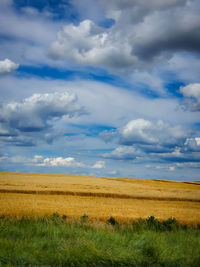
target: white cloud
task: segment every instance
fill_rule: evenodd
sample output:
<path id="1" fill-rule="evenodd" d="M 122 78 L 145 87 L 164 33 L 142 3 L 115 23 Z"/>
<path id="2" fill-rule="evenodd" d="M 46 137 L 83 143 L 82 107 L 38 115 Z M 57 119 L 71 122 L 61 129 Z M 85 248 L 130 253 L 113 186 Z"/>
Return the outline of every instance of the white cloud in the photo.
<path id="1" fill-rule="evenodd" d="M 105 161 L 98 161 L 93 165 L 86 165 L 85 163 L 78 161 L 73 157 L 65 157 L 67 158 L 61 157 L 44 157 L 40 155 L 36 155 L 32 158 L 28 158 L 23 156 L 18 155 L 8 158 L 10 157 L 4 156 L 0 157 L 0 161 L 3 160 L 8 160 L 14 163 L 22 163 L 25 165 L 29 165 L 41 167 L 67 167 L 74 168 L 76 167 L 81 168 L 96 169 L 100 169 L 105 168 Z"/>
<path id="2" fill-rule="evenodd" d="M 168 62 L 167 67 L 166 65 L 165 70 L 174 74 L 176 80 L 179 80 L 187 84 L 189 83 L 200 82 L 199 77 L 200 61 L 198 56 L 196 55 L 198 54 L 194 54 L 179 52 L 181 53 L 176 53 Z"/>
<path id="3" fill-rule="evenodd" d="M 194 151 L 200 151 L 200 137 L 194 137 L 192 138 L 187 138 L 184 144 L 185 150 Z"/>
<path id="4" fill-rule="evenodd" d="M 175 167 L 177 166 L 171 166 L 163 164 L 162 165 L 158 165 L 154 167 L 156 168 L 154 169 L 161 170 L 161 169 L 167 171 L 172 171 L 170 172 L 175 171 Z"/>
<path id="5" fill-rule="evenodd" d="M 192 108 L 193 111 L 200 111 L 200 83 L 193 83 L 195 84 L 190 84 L 186 86 L 180 87 L 180 90 L 181 92 L 189 101 L 185 103 L 192 107 L 190 108 Z"/>
<path id="6" fill-rule="evenodd" d="M 68 122 L 78 125 L 101 125 L 110 126 L 114 128 L 122 129 L 129 122 L 137 118 L 142 118 L 151 123 L 158 128 L 157 121 L 163 119 L 166 130 L 162 131 L 168 133 L 167 129 L 176 128 L 177 135 L 183 130 L 187 133 L 186 125 L 195 123 L 199 122 L 199 118 L 198 113 L 191 112 L 190 110 L 185 110 L 178 108 L 179 102 L 171 98 L 159 98 L 153 99 L 142 96 L 133 90 L 127 90 L 122 87 L 118 87 L 99 82 L 89 81 L 82 81 L 78 80 L 74 81 L 52 80 L 48 80 L 32 78 L 30 79 L 26 78 L 6 77 L 1 78 L 1 85 L 2 95 L 7 94 L 8 101 L 2 105 L 0 109 L 5 121 L 1 128 L 5 134 L 9 132 L 10 128 L 22 125 L 31 131 L 31 123 L 36 121 L 35 126 L 37 126 L 37 121 L 42 121 L 44 128 L 35 127 L 35 129 L 41 132 L 47 130 L 44 134 L 49 140 L 50 134 L 53 138 L 55 132 L 47 131 L 51 125 L 56 125 L 62 133 L 68 132 Z M 26 99 L 32 98 L 33 94 L 48 95 L 48 109 L 44 112 L 46 104 L 42 104 L 38 99 L 38 103 L 33 105 L 28 105 Z M 76 95 L 73 109 L 77 109 L 77 113 L 75 112 L 67 117 L 69 111 L 67 102 L 61 101 L 66 92 L 70 95 Z M 63 110 L 63 115 L 61 114 L 58 120 L 54 118 L 51 110 L 55 109 L 54 106 Z M 12 114 L 10 108 L 6 105 L 13 102 L 18 103 L 20 108 Z M 116 134 L 115 130 L 103 134 L 109 143 Z M 152 138 L 156 138 L 158 133 L 152 136 L 150 129 L 142 131 Z M 80 107 L 85 107 L 87 114 L 80 116 L 75 116 L 75 114 L 80 115 L 85 111 Z M 89 138 L 91 142 L 87 141 L 87 145 L 94 144 L 93 138 Z M 44 115 L 48 113 L 50 119 L 46 120 Z M 13 101 L 8 99 L 22 99 L 22 101 Z M 80 140 L 76 140 L 79 144 L 83 145 Z M 55 90 L 59 95 L 54 96 Z M 177 124 L 177 120 L 180 126 L 172 126 Z M 182 129 L 181 125 L 185 125 L 185 129 Z M 44 101 L 44 97 L 41 96 L 41 101 Z M 112 147 L 107 142 L 106 146 Z M 166 135 L 164 139 L 170 139 Z M 4 115 L 3 109 L 6 111 Z M 28 120 L 31 116 L 32 120 Z M 29 122 L 29 128 L 27 123 L 25 122 Z M 21 132 L 23 127 L 20 127 Z M 175 135 L 175 129 L 173 131 Z"/>
<path id="7" fill-rule="evenodd" d="M 181 168 L 189 167 L 194 168 L 200 168 L 200 162 L 179 162 L 175 163 L 176 167 Z"/>
<path id="8" fill-rule="evenodd" d="M 145 89 L 147 92 L 151 91 L 155 92 L 160 95 L 166 95 L 166 90 L 164 84 L 164 80 L 161 78 L 159 73 L 150 71 L 143 71 L 139 70 L 141 71 L 134 71 L 134 72 L 131 76 L 130 74 L 130 79 L 131 83 L 136 85 L 138 89 L 143 90 Z"/>
<path id="9" fill-rule="evenodd" d="M 6 60 L 0 61 L 0 75 L 3 75 L 11 72 L 15 70 L 19 67 L 19 64 L 17 64 L 8 59 L 4 59 Z"/>
<path id="10" fill-rule="evenodd" d="M 40 131 L 49 125 L 49 123 L 56 119 L 60 118 L 64 116 L 72 117 L 76 114 L 81 114 L 82 110 L 81 106 L 77 102 L 77 97 L 73 94 L 69 94 L 68 92 L 62 93 L 54 92 L 56 93 L 35 94 L 30 97 L 26 98 L 20 102 L 15 101 L 5 104 L 3 104 L 0 108 L 1 111 L 0 120 L 11 128 L 26 132 Z"/>
<path id="11" fill-rule="evenodd" d="M 37 162 L 38 161 L 42 160 L 43 158 L 43 156 L 39 155 L 35 155 L 33 161 Z"/>
<path id="12" fill-rule="evenodd" d="M 47 56 L 47 50 L 51 42 L 55 39 L 56 33 L 61 27 L 62 23 L 61 21 L 55 20 L 53 22 L 53 14 L 44 10 L 40 11 L 32 7 L 28 7 L 28 2 L 26 7 L 22 7 L 14 8 L 19 4 L 14 3 L 13 4 L 14 0 L 1 0 L 0 3 L 1 4 L 0 9 L 0 33 L 3 37 L 1 38 L 0 47 L 0 58 L 5 57 L 11 57 L 15 61 L 20 63 L 20 65 L 38 65 L 38 63 L 45 64 L 43 63 L 51 64 L 52 62 Z"/>
<path id="13" fill-rule="evenodd" d="M 194 132 L 180 125 L 173 126 L 169 124 L 162 121 L 154 122 L 142 119 L 137 119 L 131 121 L 121 128 L 116 131 L 116 136 L 118 136 L 118 140 L 115 136 L 115 143 L 117 140 L 117 143 L 123 145 L 116 148 L 112 151 L 108 153 L 104 153 L 102 156 L 113 159 L 129 160 L 133 160 L 136 162 L 144 163 L 153 162 L 199 162 L 200 141 L 200 137 L 192 137 Z"/>
<path id="14" fill-rule="evenodd" d="M 181 152 L 181 148 L 179 147 L 175 147 L 173 151 L 168 153 L 151 153 L 152 156 L 160 157 L 161 159 L 163 158 L 167 160 L 167 159 L 172 160 L 179 159 L 183 159 L 183 161 L 185 156 L 184 153 Z"/>
<path id="15" fill-rule="evenodd" d="M 91 168 L 99 169 L 104 168 L 105 168 L 105 161 L 97 161 Z"/>
<path id="16" fill-rule="evenodd" d="M 138 155 L 141 155 L 142 153 L 141 151 L 131 146 L 120 146 L 118 147 L 112 151 L 113 152 L 103 154 L 103 157 L 117 159 L 136 159 Z"/>
<path id="17" fill-rule="evenodd" d="M 108 29 L 104 29 L 97 26 L 90 20 L 85 20 L 78 25 L 80 26 L 75 26 L 71 24 L 64 27 L 63 31 L 59 32 L 57 36 L 58 40 L 53 43 L 50 50 L 50 54 L 52 57 L 59 58 L 71 59 L 76 61 L 81 64 L 88 65 L 94 65 L 107 66 L 113 68 L 121 68 L 129 66 L 134 63 L 134 58 L 131 54 L 131 48 L 129 44 L 123 39 L 118 39 L 117 36 Z"/>
<path id="18" fill-rule="evenodd" d="M 9 160 L 14 163 L 22 163 L 26 165 L 27 164 L 28 164 L 32 163 L 32 159 L 22 156 L 18 155 L 14 156 L 9 158 L 8 156 L 8 160 Z"/>
<path id="19" fill-rule="evenodd" d="M 200 137 L 195 137 L 195 139 L 197 146 L 200 146 Z"/>
<path id="20" fill-rule="evenodd" d="M 184 142 L 187 136 L 187 134 L 184 128 L 178 125 L 174 126 L 172 126 L 160 120 L 156 123 L 154 123 L 150 121 L 142 119 L 137 119 L 131 121 L 124 126 L 120 131 L 120 143 L 128 145 L 138 144 L 155 145 L 169 146 L 173 145 L 173 146 Z"/>
<path id="21" fill-rule="evenodd" d="M 9 143 L 14 145 L 25 146 L 33 146 L 40 141 L 44 141 L 50 144 L 56 138 L 64 134 L 63 130 L 64 126 L 62 129 L 57 128 L 57 127 L 62 119 L 68 120 L 74 117 L 79 116 L 85 113 L 85 112 L 79 103 L 78 103 L 76 95 L 70 93 L 66 92 L 62 92 L 46 93 L 42 94 L 38 93 L 26 98 L 21 101 L 11 101 L 0 105 L 0 141 L 3 143 Z"/>
<path id="22" fill-rule="evenodd" d="M 169 169 L 171 171 L 175 171 L 175 166 L 170 166 Z"/>
<path id="23" fill-rule="evenodd" d="M 50 166 L 55 167 L 59 166 L 64 167 L 85 167 L 84 163 L 78 162 L 72 157 L 62 158 L 64 157 L 57 157 L 55 158 L 45 158 L 41 160 L 42 159 L 38 159 L 42 161 L 41 162 L 36 164 L 38 165 L 36 166 Z"/>
<path id="24" fill-rule="evenodd" d="M 117 174 L 117 170 L 113 170 L 108 173 L 111 175 L 116 175 Z"/>
<path id="25" fill-rule="evenodd" d="M 138 119 L 130 121 L 121 131 L 122 139 L 123 139 L 122 142 L 125 143 L 129 144 L 130 143 L 155 143 L 156 141 L 156 140 L 152 135 L 147 133 L 148 132 L 152 129 L 152 125 L 153 126 L 151 122 L 143 119 Z"/>
<path id="26" fill-rule="evenodd" d="M 9 159 L 8 158 L 7 156 L 1 156 L 0 159 L 0 161 L 5 160 Z"/>
<path id="27" fill-rule="evenodd" d="M 72 157 L 65 157 L 67 158 L 59 157 L 50 157 L 44 158 L 44 157 L 40 155 L 36 155 L 32 158 L 28 158 L 23 156 L 18 155 L 10 158 L 7 157 L 8 160 L 15 163 L 22 163 L 26 165 L 31 165 L 35 166 L 48 167 L 46 166 L 55 167 L 85 167 L 85 164 L 77 161 Z"/>
<path id="28" fill-rule="evenodd" d="M 15 8 L 11 0 L 10 3 L 5 4 L 1 9 L 0 24 L 1 24 L 0 33 L 5 35 L 23 39 L 30 42 L 41 44 L 46 44 L 52 41 L 55 35 L 55 31 L 59 29 L 61 23 L 56 23 L 51 20 L 51 13 L 48 14 L 42 11 L 40 13 L 38 10 L 31 7 L 27 8 L 21 8 L 19 13 Z"/>
<path id="29" fill-rule="evenodd" d="M 113 16 L 115 20 L 115 24 L 110 28 L 102 28 L 96 25 L 90 20 L 84 20 L 77 26 L 71 24 L 64 27 L 64 29 L 58 33 L 57 39 L 52 45 L 50 51 L 51 56 L 75 61 L 80 64 L 104 67 L 108 68 L 113 71 L 118 71 L 126 73 L 135 70 L 143 68 L 155 68 L 156 63 L 168 61 L 176 52 L 185 51 L 191 53 L 195 52 L 200 53 L 200 39 L 199 37 L 200 23 L 199 13 L 200 7 L 198 0 L 194 0 L 189 2 L 184 0 L 170 1 L 161 1 L 156 0 L 147 2 L 145 1 L 127 1 L 120 3 L 108 3 L 108 1 L 100 3 L 107 13 L 108 18 Z"/>

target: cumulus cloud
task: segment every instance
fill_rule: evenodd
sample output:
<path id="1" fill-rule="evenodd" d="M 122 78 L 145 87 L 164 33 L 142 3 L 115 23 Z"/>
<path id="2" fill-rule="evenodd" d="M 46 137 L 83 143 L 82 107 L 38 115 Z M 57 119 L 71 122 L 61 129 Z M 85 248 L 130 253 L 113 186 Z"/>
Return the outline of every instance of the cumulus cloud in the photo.
<path id="1" fill-rule="evenodd" d="M 8 59 L 4 59 L 6 60 L 0 61 L 0 76 L 3 75 L 4 75 L 11 72 L 15 70 L 19 67 L 19 64 L 17 64 L 12 61 Z"/>
<path id="2" fill-rule="evenodd" d="M 115 159 L 135 159 L 140 155 L 141 157 L 142 152 L 138 150 L 134 147 L 128 146 L 122 146 L 118 147 L 112 151 L 113 152 L 103 154 L 103 157 Z"/>
<path id="3" fill-rule="evenodd" d="M 128 145 L 128 144 L 139 143 L 155 143 L 156 141 L 155 137 L 151 134 L 151 130 L 153 127 L 152 123 L 149 121 L 142 119 L 136 119 L 138 120 L 134 120 L 130 121 L 122 130 L 121 133 L 121 142 Z"/>
<path id="4" fill-rule="evenodd" d="M 193 138 L 194 132 L 186 130 L 185 128 L 179 125 L 173 126 L 163 122 L 163 121 L 154 122 L 142 119 L 137 119 L 129 122 L 124 127 L 117 130 L 115 134 L 118 136 L 118 144 L 119 146 L 112 151 L 108 153 L 103 154 L 102 156 L 108 158 L 114 159 L 129 160 L 137 160 L 137 162 L 183 162 L 199 162 L 200 156 L 200 137 L 196 136 Z"/>
<path id="5" fill-rule="evenodd" d="M 185 156 L 182 152 L 180 147 L 175 147 L 172 152 L 164 153 L 166 152 L 162 153 L 151 153 L 151 156 L 155 156 L 160 158 L 163 159 L 171 161 L 176 160 L 180 161 L 181 159 L 181 161 L 184 160 L 184 156 Z"/>
<path id="6" fill-rule="evenodd" d="M 14 156 L 10 158 L 7 157 L 6 159 L 7 159 L 14 163 L 22 163 L 26 165 L 31 165 L 45 167 L 85 167 L 85 164 L 77 161 L 72 157 L 65 157 L 67 158 L 59 157 L 50 157 L 44 158 L 44 157 L 40 155 L 36 155 L 32 158 L 28 158 L 23 156 L 17 155 L 19 156 Z"/>
<path id="7" fill-rule="evenodd" d="M 64 29 L 58 33 L 57 39 L 52 45 L 50 49 L 50 55 L 55 58 L 63 58 L 73 60 L 81 64 L 107 67 L 113 70 L 117 70 L 124 71 L 149 67 L 154 63 L 162 61 L 171 58 L 176 51 L 186 51 L 190 53 L 200 53 L 200 45 L 200 19 L 199 15 L 200 7 L 198 0 L 189 1 L 181 0 L 173 0 L 163 1 L 153 0 L 151 1 L 122 1 L 103 1 L 99 4 L 105 9 L 107 16 L 115 19 L 115 24 L 110 28 L 103 28 L 96 25 L 90 20 L 85 20 L 76 26 L 71 24 L 64 27 Z"/>
<path id="8" fill-rule="evenodd" d="M 93 165 L 86 165 L 85 163 L 78 161 L 73 157 L 44 157 L 40 155 L 36 155 L 32 158 L 28 158 L 23 156 L 18 155 L 8 158 L 10 157 L 4 156 L 0 157 L 0 161 L 3 160 L 8 160 L 14 163 L 22 163 L 26 165 L 29 165 L 41 167 L 68 167 L 73 168 L 77 167 L 80 168 L 99 169 L 105 168 L 105 161 L 98 161 Z"/>
<path id="9" fill-rule="evenodd" d="M 190 151 L 200 151 L 200 137 L 194 137 L 192 138 L 187 138 L 184 144 L 185 147 L 184 148 L 185 150 Z"/>
<path id="10" fill-rule="evenodd" d="M 75 158 L 71 157 L 63 158 L 64 157 L 48 158 L 38 158 L 37 156 L 37 161 L 39 160 L 39 163 L 35 164 L 38 166 L 50 166 L 54 167 L 58 166 L 65 167 L 84 167 L 85 165 L 83 163 L 79 162 L 76 161 Z"/>
<path id="11" fill-rule="evenodd" d="M 70 118 L 77 115 L 78 116 L 84 112 L 82 107 L 78 104 L 76 95 L 66 92 L 62 93 L 54 92 L 56 93 L 35 94 L 21 101 L 15 101 L 7 103 L 1 104 L 0 109 L 0 120 L 1 126 L 0 130 L 2 136 L 1 141 L 18 143 L 18 140 L 21 139 L 21 141 L 28 139 L 30 141 L 27 143 L 33 144 L 34 134 L 40 133 L 47 142 L 51 142 L 57 135 L 53 127 L 56 122 L 60 119 L 64 117 Z"/>
<path id="12" fill-rule="evenodd" d="M 63 31 L 59 32 L 57 36 L 58 39 L 52 45 L 50 51 L 50 56 L 57 58 L 62 58 L 74 60 L 80 63 L 85 65 L 106 66 L 113 68 L 122 68 L 133 64 L 134 57 L 130 56 L 131 50 L 130 45 L 123 40 L 117 39 L 114 33 L 111 33 L 109 29 L 107 30 L 103 28 L 99 27 L 89 20 L 85 20 L 77 26 L 71 24 L 64 27 Z M 114 45 L 114 39 L 117 42 Z"/>
<path id="13" fill-rule="evenodd" d="M 37 94 L 32 95 L 31 97 L 27 98 L 20 102 L 15 101 L 5 104 L 0 107 L 1 113 L 0 117 L 0 121 L 8 125 L 12 128 L 17 129 L 23 132 L 29 132 L 40 131 L 47 127 L 52 121 L 62 117 L 67 116 L 71 117 L 82 112 L 81 106 L 77 103 L 77 99 L 75 95 L 71 95 L 67 92 L 63 93 L 59 93 L 55 93 Z"/>
<path id="14" fill-rule="evenodd" d="M 193 83 L 195 84 L 190 84 L 186 86 L 181 87 L 180 89 L 181 93 L 185 96 L 187 100 L 185 102 L 186 105 L 190 107 L 194 111 L 200 111 L 200 83 Z"/>
<path id="15" fill-rule="evenodd" d="M 155 160 L 159 161 L 159 160 L 167 162 L 182 163 L 192 163 L 192 162 L 196 163 L 200 162 L 200 137 L 196 136 L 197 137 L 190 137 L 185 140 L 184 144 L 177 143 L 177 145 L 172 147 L 167 151 L 164 149 L 158 152 L 156 151 L 151 151 L 151 153 L 146 154 L 150 160 L 151 157 L 155 162 Z M 187 164 L 186 164 L 186 165 L 190 166 Z"/>
<path id="16" fill-rule="evenodd" d="M 98 161 L 91 167 L 97 169 L 105 168 L 105 161 Z"/>
<path id="17" fill-rule="evenodd" d="M 144 145 L 142 144 L 149 145 L 147 144 L 152 145 L 173 146 L 179 144 L 183 144 L 187 136 L 185 129 L 180 126 L 172 126 L 160 120 L 158 122 L 154 123 L 150 121 L 142 119 L 135 119 L 137 120 L 133 120 L 126 124 L 123 128 L 119 130 L 120 134 L 120 142 L 121 144 L 130 145 L 137 144 Z"/>

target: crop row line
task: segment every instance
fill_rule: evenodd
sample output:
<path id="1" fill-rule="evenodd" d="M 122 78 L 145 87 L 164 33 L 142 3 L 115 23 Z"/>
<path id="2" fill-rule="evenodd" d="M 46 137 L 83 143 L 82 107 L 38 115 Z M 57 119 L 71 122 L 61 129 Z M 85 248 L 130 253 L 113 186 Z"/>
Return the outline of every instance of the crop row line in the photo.
<path id="1" fill-rule="evenodd" d="M 179 197 L 164 197 L 144 196 L 136 196 L 125 194 L 108 193 L 98 192 L 82 192 L 62 191 L 52 191 L 48 190 L 44 191 L 40 190 L 31 190 L 11 189 L 0 189 L 0 193 L 12 193 L 29 194 L 48 195 L 59 195 L 74 196 L 93 197 L 113 198 L 128 199 L 148 200 L 170 201 L 181 201 L 196 202 L 200 202 L 200 199 L 178 198 Z"/>

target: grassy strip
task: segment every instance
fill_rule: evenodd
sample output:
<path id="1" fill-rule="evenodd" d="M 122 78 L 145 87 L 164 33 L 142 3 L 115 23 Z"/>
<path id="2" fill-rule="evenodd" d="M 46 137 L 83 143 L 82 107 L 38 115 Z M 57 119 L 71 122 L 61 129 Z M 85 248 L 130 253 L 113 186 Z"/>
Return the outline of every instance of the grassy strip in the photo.
<path id="1" fill-rule="evenodd" d="M 141 219 L 135 222 L 127 224 L 118 224 L 114 218 L 110 218 L 106 224 L 90 224 L 86 215 L 82 216 L 81 219 L 73 222 L 68 220 L 65 216 L 61 216 L 55 214 L 38 218 L 30 217 L 23 217 L 19 219 L 12 217 L 2 217 L 0 220 L 0 266 L 63 266 L 157 266 L 200 266 L 200 229 L 186 226 L 178 224 L 176 220 L 172 218 L 164 222 L 160 222 L 153 217 L 150 217 L 145 220 Z"/>

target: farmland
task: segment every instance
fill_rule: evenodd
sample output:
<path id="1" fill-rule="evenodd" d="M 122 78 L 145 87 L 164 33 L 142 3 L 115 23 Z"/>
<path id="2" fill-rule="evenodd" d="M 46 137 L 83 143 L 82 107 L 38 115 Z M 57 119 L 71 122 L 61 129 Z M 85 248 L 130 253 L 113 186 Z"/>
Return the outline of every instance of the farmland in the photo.
<path id="1" fill-rule="evenodd" d="M 0 214 L 5 215 L 35 215 L 42 216 L 46 214 L 51 214 L 56 212 L 67 215 L 69 217 L 77 218 L 86 213 L 92 221 L 98 219 L 104 221 L 110 216 L 115 217 L 118 221 L 122 222 L 135 220 L 139 218 L 145 218 L 149 216 L 154 216 L 160 220 L 164 220 L 170 217 L 175 217 L 179 222 L 196 225 L 200 222 L 200 184 L 183 182 L 133 179 L 119 179 L 100 177 L 93 177 L 73 175 L 34 174 L 17 173 L 0 173 Z"/>
<path id="2" fill-rule="evenodd" d="M 9 173 L 0 173 L 0 266 L 105 266 L 178 266 L 192 266 L 196 267 L 200 265 L 200 184 L 196 183 L 131 179 L 122 179 L 68 175 Z"/>

